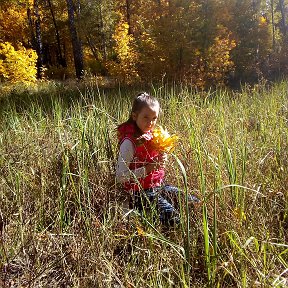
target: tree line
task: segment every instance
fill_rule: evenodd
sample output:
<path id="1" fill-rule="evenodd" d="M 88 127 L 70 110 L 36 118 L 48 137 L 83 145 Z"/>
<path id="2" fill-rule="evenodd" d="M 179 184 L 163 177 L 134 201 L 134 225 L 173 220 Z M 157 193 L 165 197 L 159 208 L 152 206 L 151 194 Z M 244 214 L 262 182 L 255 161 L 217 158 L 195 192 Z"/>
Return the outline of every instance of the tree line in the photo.
<path id="1" fill-rule="evenodd" d="M 118 82 L 129 83 L 160 80 L 164 77 L 170 80 L 181 81 L 199 88 L 203 88 L 236 82 L 257 81 L 263 78 L 273 80 L 288 73 L 287 39 L 287 1 L 279 0 L 128 0 L 0 0 L 0 81 L 35 80 L 36 78 L 63 79 L 69 77 L 81 78 L 85 74 L 110 77 Z"/>

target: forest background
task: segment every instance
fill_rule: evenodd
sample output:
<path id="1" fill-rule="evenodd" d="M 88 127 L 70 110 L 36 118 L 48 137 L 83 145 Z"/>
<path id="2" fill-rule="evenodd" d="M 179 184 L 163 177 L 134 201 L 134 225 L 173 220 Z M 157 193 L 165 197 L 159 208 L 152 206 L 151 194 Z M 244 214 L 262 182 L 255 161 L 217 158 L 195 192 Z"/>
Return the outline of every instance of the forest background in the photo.
<path id="1" fill-rule="evenodd" d="M 16 0 L 0 0 L 0 27 L 0 76 L 2 82 L 33 81 L 37 78 L 54 79 L 80 78 L 86 75 L 95 75 L 116 82 L 131 84 L 135 83 L 160 80 L 164 77 L 169 80 L 180 81 L 198 88 L 204 88 L 228 84 L 232 86 L 245 82 L 253 82 L 263 79 L 274 80 L 288 73 L 287 30 L 287 3 L 283 0 L 246 0 L 242 1 L 232 0 L 197 0 L 193 1 L 181 0 L 112 0 Z"/>

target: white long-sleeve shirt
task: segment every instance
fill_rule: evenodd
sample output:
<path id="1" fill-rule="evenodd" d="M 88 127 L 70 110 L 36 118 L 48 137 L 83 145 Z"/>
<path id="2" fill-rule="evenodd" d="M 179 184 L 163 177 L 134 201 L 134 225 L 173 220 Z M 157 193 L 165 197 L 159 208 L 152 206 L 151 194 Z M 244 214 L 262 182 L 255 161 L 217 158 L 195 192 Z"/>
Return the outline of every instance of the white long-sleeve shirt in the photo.
<path id="1" fill-rule="evenodd" d="M 144 166 L 137 168 L 134 170 L 130 170 L 129 167 L 130 163 L 134 160 L 135 149 L 134 145 L 131 140 L 130 140 L 126 138 L 121 144 L 119 149 L 119 153 L 118 160 L 116 168 L 116 179 L 118 183 L 123 183 L 130 180 L 132 178 L 144 178 L 146 175 L 146 170 Z"/>

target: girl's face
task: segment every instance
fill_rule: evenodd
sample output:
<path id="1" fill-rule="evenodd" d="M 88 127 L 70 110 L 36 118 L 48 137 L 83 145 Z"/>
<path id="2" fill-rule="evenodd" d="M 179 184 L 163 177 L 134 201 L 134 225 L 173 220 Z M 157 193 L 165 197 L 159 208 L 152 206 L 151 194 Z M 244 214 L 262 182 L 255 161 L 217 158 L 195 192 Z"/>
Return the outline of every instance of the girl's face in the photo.
<path id="1" fill-rule="evenodd" d="M 158 117 L 159 113 L 159 109 L 160 109 L 159 105 L 152 106 L 154 107 L 145 106 L 138 112 L 133 112 L 132 115 L 133 120 L 135 121 L 139 129 L 144 133 L 145 133 L 153 129 L 156 124 Z"/>

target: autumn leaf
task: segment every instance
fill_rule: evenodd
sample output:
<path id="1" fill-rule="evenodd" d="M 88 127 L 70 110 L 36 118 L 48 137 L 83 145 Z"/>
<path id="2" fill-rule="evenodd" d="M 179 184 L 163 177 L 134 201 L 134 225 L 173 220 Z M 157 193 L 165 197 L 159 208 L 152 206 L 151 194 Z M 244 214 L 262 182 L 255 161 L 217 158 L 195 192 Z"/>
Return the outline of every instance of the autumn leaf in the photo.
<path id="1" fill-rule="evenodd" d="M 141 228 L 143 227 L 137 226 L 136 227 L 138 235 L 143 236 L 145 236 L 146 232 Z"/>
<path id="2" fill-rule="evenodd" d="M 154 149 L 160 152 L 167 153 L 171 153 L 175 148 L 177 141 L 179 137 L 176 135 L 170 135 L 168 131 L 162 127 L 160 126 L 158 126 L 158 127 L 154 129 L 152 133 L 153 137 L 151 141 L 151 142 L 153 149 Z"/>

